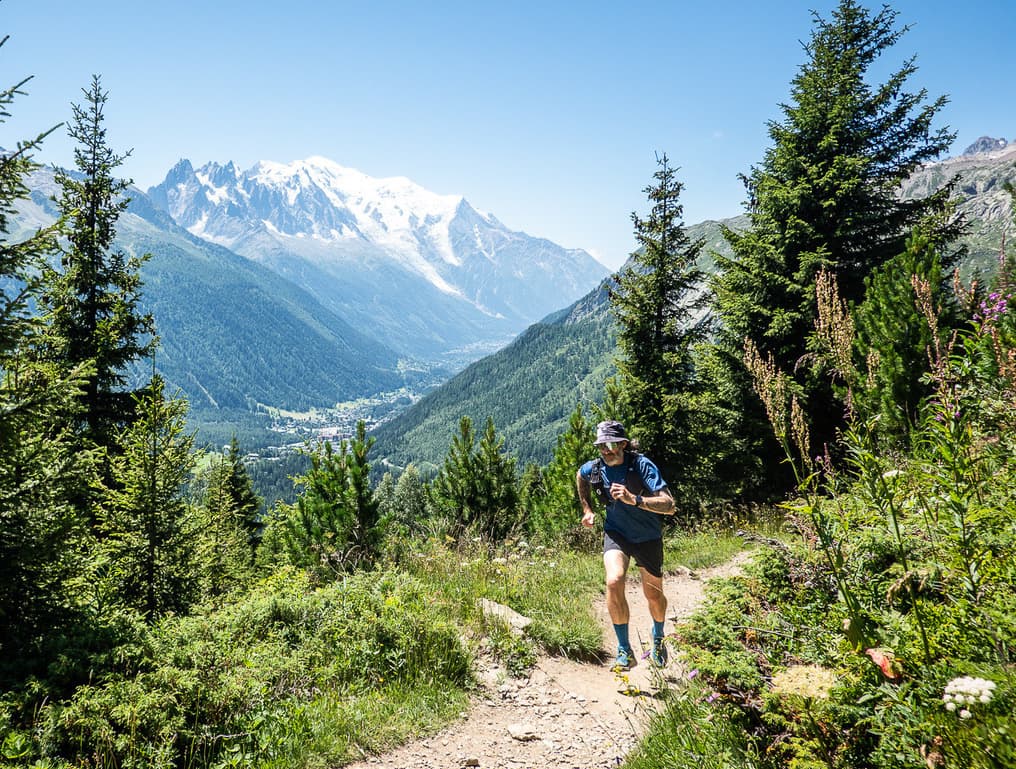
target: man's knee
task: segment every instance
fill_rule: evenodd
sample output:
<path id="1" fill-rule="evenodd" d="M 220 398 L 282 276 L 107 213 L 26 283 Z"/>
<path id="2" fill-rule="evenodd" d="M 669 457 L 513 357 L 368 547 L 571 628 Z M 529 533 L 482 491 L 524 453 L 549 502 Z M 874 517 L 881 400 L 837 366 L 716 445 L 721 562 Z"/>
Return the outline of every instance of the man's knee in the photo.
<path id="1" fill-rule="evenodd" d="M 662 578 L 651 574 L 644 569 L 641 569 L 641 579 L 644 593 L 649 600 L 658 599 L 666 600 L 663 590 L 663 582 Z"/>
<path id="2" fill-rule="evenodd" d="M 625 586 L 626 578 L 625 572 L 621 571 L 608 570 L 605 577 L 606 587 L 608 591 L 624 590 Z"/>

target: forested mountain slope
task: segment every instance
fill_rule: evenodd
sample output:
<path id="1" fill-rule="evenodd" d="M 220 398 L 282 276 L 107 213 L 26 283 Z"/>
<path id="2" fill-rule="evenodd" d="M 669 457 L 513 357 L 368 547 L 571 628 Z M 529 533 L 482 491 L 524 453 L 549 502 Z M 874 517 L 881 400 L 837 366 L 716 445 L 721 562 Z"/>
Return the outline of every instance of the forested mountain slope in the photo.
<path id="1" fill-rule="evenodd" d="M 469 416 L 479 431 L 489 415 L 505 441 L 505 448 L 523 464 L 533 461 L 543 465 L 551 458 L 558 436 L 567 429 L 569 416 L 577 403 L 590 404 L 602 400 L 605 380 L 614 374 L 615 332 L 605 281 L 585 297 L 529 328 L 509 346 L 473 364 L 399 416 L 375 430 L 377 441 L 373 454 L 377 462 L 394 465 L 398 469 L 411 462 L 424 471 L 435 468 L 443 461 L 462 416 Z M 702 260 L 704 269 L 711 269 L 713 252 L 726 253 L 719 222 L 709 221 L 688 227 L 689 237 L 705 239 Z M 724 221 L 733 228 L 744 227 L 744 216 Z"/>
<path id="2" fill-rule="evenodd" d="M 306 292 L 267 269 L 224 248 L 195 238 L 153 207 L 142 193 L 135 192 L 131 205 L 118 222 L 117 247 L 128 253 L 153 255 L 142 267 L 142 308 L 154 315 L 160 342 L 154 364 L 167 380 L 171 391 L 180 388 L 194 409 L 253 409 L 258 402 L 294 410 L 398 388 L 404 380 L 397 370 L 398 358 L 393 351 L 368 338 L 319 303 Z M 26 231 L 53 221 L 57 212 L 50 198 L 58 191 L 50 171 L 39 171 L 31 177 L 32 199 L 18 203 L 17 226 Z"/>
<path id="3" fill-rule="evenodd" d="M 614 327 L 601 287 L 566 311 L 530 327 L 509 346 L 473 364 L 375 432 L 377 440 L 373 455 L 383 468 L 394 464 L 396 471 L 413 461 L 425 474 L 436 469 L 447 451 L 462 416 L 469 415 L 479 431 L 489 415 L 506 441 L 506 449 L 522 462 L 545 462 L 577 401 L 592 402 L 602 398 L 604 381 L 613 373 L 612 357 L 615 341 Z"/>
<path id="4" fill-rule="evenodd" d="M 614 341 L 613 320 L 603 284 L 587 296 L 529 329 L 510 346 L 474 364 L 394 420 L 378 428 L 374 457 L 400 467 L 412 462 L 425 468 L 438 465 L 446 454 L 461 417 L 467 414 L 478 428 L 491 416 L 499 433 L 506 438 L 506 449 L 522 461 L 546 462 L 551 458 L 557 436 L 566 429 L 568 416 L 576 403 L 596 402 L 603 394 L 603 380 L 613 372 Z M 960 241 L 969 252 L 959 268 L 965 273 L 975 269 L 988 274 L 995 268 L 1003 236 L 1011 240 L 1010 198 L 1003 188 L 1005 181 L 1016 183 L 1016 143 L 984 139 L 960 156 L 927 166 L 912 177 L 900 192 L 907 197 L 921 196 L 958 174 L 956 193 L 959 211 L 969 222 L 969 234 Z M 713 254 L 731 255 L 719 228 L 723 225 L 740 230 L 749 224 L 745 215 L 720 221 L 708 221 L 686 227 L 690 238 L 706 240 L 699 265 L 708 273 L 713 273 Z"/>

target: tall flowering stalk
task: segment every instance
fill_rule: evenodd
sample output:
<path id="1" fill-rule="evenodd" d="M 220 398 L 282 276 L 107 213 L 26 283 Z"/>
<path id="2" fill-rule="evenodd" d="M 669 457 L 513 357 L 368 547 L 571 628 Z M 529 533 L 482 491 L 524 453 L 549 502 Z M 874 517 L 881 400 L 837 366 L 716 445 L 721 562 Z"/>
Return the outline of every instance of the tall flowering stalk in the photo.
<path id="1" fill-rule="evenodd" d="M 837 585 L 837 589 L 847 609 L 849 619 L 844 622 L 844 632 L 857 650 L 867 644 L 866 622 L 861 605 L 847 577 L 847 556 L 843 548 L 844 537 L 839 536 L 835 519 L 825 509 L 825 496 L 821 489 L 822 459 L 810 457 L 810 439 L 806 417 L 788 376 L 776 366 L 772 356 L 763 356 L 751 339 L 746 339 L 744 360 L 777 438 L 784 450 L 804 498 L 784 506 L 793 513 L 806 516 L 811 522 L 821 551 Z"/>

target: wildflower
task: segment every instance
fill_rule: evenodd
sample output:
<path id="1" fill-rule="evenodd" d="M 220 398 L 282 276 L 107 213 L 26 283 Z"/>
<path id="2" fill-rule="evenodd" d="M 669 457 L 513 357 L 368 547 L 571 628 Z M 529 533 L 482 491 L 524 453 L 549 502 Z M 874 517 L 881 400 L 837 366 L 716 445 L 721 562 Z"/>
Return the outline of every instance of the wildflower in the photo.
<path id="1" fill-rule="evenodd" d="M 795 695 L 808 700 L 828 698 L 830 691 L 839 678 L 833 671 L 814 665 L 796 665 L 775 673 L 772 679 L 772 690 L 778 694 L 787 695 Z"/>
<path id="2" fill-rule="evenodd" d="M 968 719 L 973 716 L 968 707 L 978 704 L 986 704 L 991 701 L 996 685 L 995 681 L 969 676 L 962 676 L 950 680 L 944 689 L 943 700 L 947 711 L 954 712 L 959 708 L 958 716 L 962 719 Z"/>

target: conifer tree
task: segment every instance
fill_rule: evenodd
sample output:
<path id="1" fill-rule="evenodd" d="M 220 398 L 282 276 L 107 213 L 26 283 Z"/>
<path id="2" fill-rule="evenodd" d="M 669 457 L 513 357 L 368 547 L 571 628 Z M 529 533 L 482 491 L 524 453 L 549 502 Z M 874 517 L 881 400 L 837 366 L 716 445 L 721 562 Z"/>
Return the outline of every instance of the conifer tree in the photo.
<path id="1" fill-rule="evenodd" d="M 55 355 L 70 367 L 86 361 L 93 365 L 81 403 L 82 437 L 97 446 L 112 448 L 116 431 L 130 422 L 134 400 L 128 387 L 128 367 L 151 354 L 155 346 L 153 317 L 140 311 L 141 284 L 140 267 L 151 255 L 129 256 L 114 248 L 117 221 L 130 202 L 125 193 L 130 183 L 112 175 L 130 154 L 118 155 L 107 144 L 104 110 L 108 94 L 102 90 L 99 76 L 93 76 L 91 87 L 84 89 L 85 105 L 72 105 L 72 120 L 68 135 L 77 142 L 74 152 L 76 173 L 58 171 L 56 179 L 62 189 L 56 205 L 69 224 L 68 242 L 61 259 L 61 269 L 52 276 L 48 294 Z"/>
<path id="2" fill-rule="evenodd" d="M 253 562 L 260 538 L 262 521 L 261 516 L 262 501 L 254 491 L 253 482 L 244 464 L 237 439 L 235 434 L 231 440 L 227 454 L 224 460 L 222 481 L 223 491 L 236 515 L 245 534 L 250 552 L 250 562 Z"/>
<path id="3" fill-rule="evenodd" d="M 453 536 L 459 536 L 468 527 L 475 527 L 480 534 L 492 540 L 501 538 L 518 524 L 518 480 L 515 460 L 502 452 L 504 440 L 497 435 L 492 418 L 488 417 L 478 447 L 470 418 L 464 415 L 460 421 L 459 434 L 454 437 L 444 464 L 434 482 L 434 492 L 439 502 L 451 515 Z"/>
<path id="4" fill-rule="evenodd" d="M 204 488 L 201 501 L 196 512 L 198 528 L 196 544 L 196 565 L 201 577 L 202 598 L 218 599 L 246 583 L 251 575 L 252 554 L 247 527 L 247 518 L 237 501 L 232 488 L 234 468 L 229 458 L 219 457 L 203 472 L 200 481 Z"/>
<path id="5" fill-rule="evenodd" d="M 384 520 L 386 525 L 397 525 L 407 532 L 419 532 L 429 515 L 425 485 L 416 466 L 410 463 L 399 476 L 397 482 L 390 472 L 385 474 L 375 490 L 375 497 L 377 501 L 379 521 Z"/>
<path id="6" fill-rule="evenodd" d="M 432 491 L 440 504 L 450 515 L 452 523 L 452 536 L 459 536 L 466 525 L 476 518 L 476 487 L 475 438 L 471 417 L 461 416 L 459 426 L 459 434 L 454 436 L 443 464 L 432 484 Z"/>
<path id="7" fill-rule="evenodd" d="M 945 285 L 939 251 L 923 233 L 915 232 L 907 244 L 906 250 L 874 271 L 866 282 L 865 298 L 855 313 L 856 336 L 855 353 L 859 367 L 867 374 L 857 385 L 853 397 L 856 419 L 871 424 L 872 437 L 882 450 L 906 448 L 911 429 L 917 424 L 921 405 L 933 388 L 926 378 L 929 368 L 929 350 L 934 349 L 933 332 L 917 304 L 912 282 L 914 276 L 927 281 L 933 292 L 931 299 L 942 314 L 941 329 L 955 324 L 955 312 Z"/>
<path id="8" fill-rule="evenodd" d="M 871 70 L 907 30 L 896 28 L 897 13 L 886 5 L 874 15 L 851 0 L 841 0 L 828 21 L 815 13 L 812 37 L 805 47 L 806 61 L 792 82 L 791 102 L 782 106 L 783 120 L 768 124 L 772 143 L 761 163 L 743 178 L 747 191 L 750 226 L 743 231 L 723 230 L 734 256 L 717 259 L 716 304 L 722 330 L 711 361 L 715 389 L 726 394 L 726 413 L 742 416 L 729 441 L 743 443 L 748 456 L 765 467 L 759 481 L 770 480 L 778 489 L 789 477 L 772 460 L 781 456 L 769 435 L 758 399 L 745 372 L 742 358 L 747 337 L 783 371 L 796 373 L 799 391 L 806 399 L 814 451 L 833 445 L 844 418 L 844 405 L 835 402 L 826 378 L 803 363 L 816 318 L 815 291 L 818 270 L 825 267 L 834 277 L 844 300 L 855 305 L 864 299 L 864 281 L 872 271 L 903 251 L 911 229 L 925 224 L 933 246 L 942 247 L 953 241 L 962 225 L 949 217 L 951 183 L 920 200 L 903 200 L 898 195 L 900 183 L 922 164 L 936 159 L 949 148 L 955 134 L 932 127 L 946 101 L 944 97 L 929 101 L 925 90 L 907 91 L 916 67 L 914 58 L 908 59 L 881 84 L 870 83 Z"/>
<path id="9" fill-rule="evenodd" d="M 665 154 L 658 161 L 653 184 L 644 189 L 652 206 L 647 219 L 631 214 L 639 247 L 616 277 L 616 285 L 610 290 L 610 299 L 618 324 L 618 371 L 622 396 L 634 422 L 627 427 L 670 482 L 678 482 L 687 473 L 682 440 L 689 430 L 691 398 L 695 383 L 693 348 L 705 338 L 701 312 L 705 299 L 700 287 L 704 278 L 696 263 L 704 241 L 692 241 L 683 229 L 680 195 L 683 188 Z"/>
<path id="10" fill-rule="evenodd" d="M 500 540 L 517 528 L 519 503 L 517 465 L 515 460 L 503 452 L 504 438 L 497 435 L 492 417 L 488 417 L 477 451 L 475 461 L 477 485 L 476 516 L 475 522 L 483 534 L 492 541 Z"/>
<path id="11" fill-rule="evenodd" d="M 370 564 L 376 559 L 380 538 L 378 506 L 374 498 L 370 484 L 370 474 L 369 453 L 375 442 L 373 437 L 367 437 L 365 421 L 361 420 L 357 423 L 356 434 L 347 444 L 343 443 L 343 453 L 347 460 L 348 484 L 348 504 L 351 510 L 353 519 L 347 546 L 356 553 L 358 564 Z"/>
<path id="12" fill-rule="evenodd" d="M 184 612 L 197 597 L 198 581 L 195 569 L 195 519 L 184 497 L 184 488 L 194 464 L 193 435 L 185 432 L 186 402 L 180 399 L 166 399 L 162 378 L 156 375 L 148 389 L 134 396 L 136 420 L 117 434 L 117 445 L 111 457 L 112 482 L 101 499 L 99 528 L 102 536 L 97 561 L 103 566 L 101 575 L 109 596 L 137 610 L 151 622 L 170 612 Z"/>
<path id="13" fill-rule="evenodd" d="M 544 496 L 538 501 L 532 514 L 531 527 L 543 535 L 555 536 L 579 525 L 582 512 L 575 481 L 576 473 L 581 464 L 594 456 L 593 442 L 595 438 L 594 428 L 584 414 L 583 405 L 578 403 L 570 416 L 568 431 L 559 435 L 553 457 L 543 473 Z"/>
<path id="14" fill-rule="evenodd" d="M 10 222 L 17 201 L 28 197 L 27 175 L 37 167 L 31 156 L 50 131 L 0 153 L 0 650 L 0 689 L 5 681 L 41 671 L 29 661 L 46 662 L 41 646 L 64 630 L 75 599 L 70 585 L 81 571 L 82 523 L 70 499 L 90 482 L 88 455 L 75 451 L 65 421 L 58 417 L 70 410 L 84 380 L 82 369 L 64 371 L 40 361 L 33 351 L 41 336 L 40 322 L 31 309 L 31 301 L 39 299 L 40 277 L 46 259 L 56 252 L 57 226 L 42 229 L 18 241 L 10 237 Z M 0 91 L 0 123 L 7 123 L 12 105 L 30 77 Z"/>
<path id="15" fill-rule="evenodd" d="M 305 569 L 322 581 L 333 579 L 338 573 L 371 564 L 377 555 L 377 547 L 381 537 L 378 500 L 369 485 L 370 470 L 368 455 L 374 439 L 366 437 L 366 428 L 362 419 L 357 426 L 357 434 L 349 441 L 343 440 L 336 452 L 331 442 L 322 442 L 309 451 L 311 466 L 307 473 L 295 480 L 302 489 L 294 505 L 281 505 L 269 516 L 257 561 L 266 569 L 275 568 L 280 560 Z"/>

